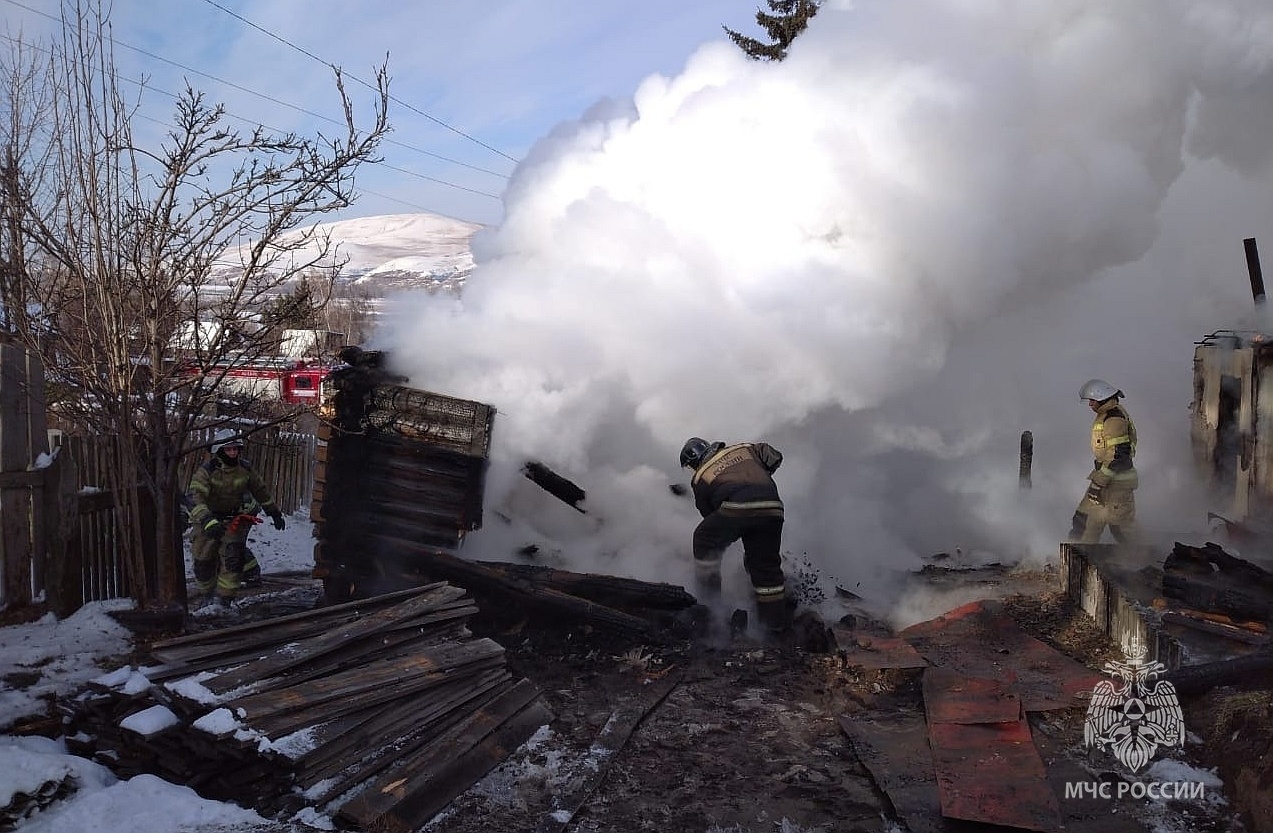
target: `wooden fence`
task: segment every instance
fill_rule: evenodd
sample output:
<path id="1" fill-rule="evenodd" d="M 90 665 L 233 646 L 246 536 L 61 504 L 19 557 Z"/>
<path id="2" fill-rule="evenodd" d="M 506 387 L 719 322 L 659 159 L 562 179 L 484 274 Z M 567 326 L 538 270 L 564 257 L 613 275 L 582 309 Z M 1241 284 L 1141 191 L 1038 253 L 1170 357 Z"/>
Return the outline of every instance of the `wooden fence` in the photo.
<path id="1" fill-rule="evenodd" d="M 108 488 L 108 473 L 117 463 L 119 448 L 114 437 L 65 436 L 46 430 L 43 371 L 39 360 L 15 345 L 0 344 L 0 609 L 29 605 L 49 589 L 49 608 L 59 616 L 68 615 L 85 602 L 133 596 L 125 567 L 126 551 L 115 496 Z M 317 441 L 313 434 L 284 431 L 275 426 L 248 435 L 246 456 L 262 474 L 282 512 L 291 513 L 309 504 L 312 495 Z M 154 505 L 148 491 L 139 491 L 140 523 L 143 541 L 153 541 Z M 182 489 L 206 455 L 195 453 L 185 459 L 179 481 Z M 157 553 L 145 552 L 148 574 L 156 575 Z M 167 553 L 166 558 L 180 559 L 180 553 Z"/>
<path id="2" fill-rule="evenodd" d="M 47 474 L 41 467 L 48 462 L 43 366 L 39 359 L 17 345 L 2 343 L 0 347 L 0 607 L 31 602 L 33 585 L 43 586 L 48 544 L 46 537 L 51 525 L 50 512 L 55 507 L 46 488 Z"/>

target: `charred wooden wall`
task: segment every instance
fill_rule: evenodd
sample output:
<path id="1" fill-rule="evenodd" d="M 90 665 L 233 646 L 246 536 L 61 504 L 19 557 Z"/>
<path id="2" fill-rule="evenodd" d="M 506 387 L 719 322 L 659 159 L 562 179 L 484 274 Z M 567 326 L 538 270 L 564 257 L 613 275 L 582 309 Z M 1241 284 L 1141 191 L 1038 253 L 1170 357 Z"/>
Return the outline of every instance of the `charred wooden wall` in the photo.
<path id="1" fill-rule="evenodd" d="M 1195 345 L 1190 432 L 1195 461 L 1199 469 L 1230 505 L 1225 509 L 1237 518 L 1269 514 L 1273 507 L 1273 336 L 1256 332 L 1226 330 L 1210 334 Z"/>
<path id="2" fill-rule="evenodd" d="M 380 366 L 380 354 L 360 354 L 359 362 L 333 373 L 329 380 L 334 390 L 330 420 L 319 429 L 320 446 L 311 513 L 318 542 L 315 552 L 316 575 L 323 579 L 328 601 L 335 602 L 372 595 L 409 585 L 402 542 L 450 549 L 458 546 L 466 534 L 482 526 L 483 496 L 494 410 L 490 405 L 403 386 Z"/>

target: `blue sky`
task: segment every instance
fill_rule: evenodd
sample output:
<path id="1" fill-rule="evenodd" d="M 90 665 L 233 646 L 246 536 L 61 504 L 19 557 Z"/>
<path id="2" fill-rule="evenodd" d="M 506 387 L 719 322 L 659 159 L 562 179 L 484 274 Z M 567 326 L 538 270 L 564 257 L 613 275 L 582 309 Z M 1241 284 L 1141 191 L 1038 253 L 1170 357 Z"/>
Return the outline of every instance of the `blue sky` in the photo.
<path id="1" fill-rule="evenodd" d="M 111 14 L 121 74 L 130 79 L 147 78 L 153 91 L 143 99 L 142 115 L 166 122 L 184 79 L 245 120 L 309 133 L 334 126 L 285 105 L 340 119 L 331 72 L 307 53 L 342 68 L 351 77 L 371 80 L 373 67 L 387 57 L 394 103 L 389 114 L 394 129 L 383 150 L 386 164 L 359 176 L 363 197 L 345 217 L 425 210 L 475 222 L 493 223 L 502 216 L 500 196 L 515 162 L 560 121 L 576 118 L 602 98 L 629 98 L 642 80 L 652 74 L 675 75 L 701 43 L 725 38 L 722 23 L 755 34 L 754 5 L 744 0 L 643 0 L 639 2 L 597 2 L 593 0 L 467 0 L 463 3 L 350 0 L 116 0 Z M 55 0 L 0 0 L 0 9 L 10 35 L 20 26 L 27 35 L 49 30 L 60 6 Z M 365 89 L 351 81 L 349 91 L 365 103 Z"/>

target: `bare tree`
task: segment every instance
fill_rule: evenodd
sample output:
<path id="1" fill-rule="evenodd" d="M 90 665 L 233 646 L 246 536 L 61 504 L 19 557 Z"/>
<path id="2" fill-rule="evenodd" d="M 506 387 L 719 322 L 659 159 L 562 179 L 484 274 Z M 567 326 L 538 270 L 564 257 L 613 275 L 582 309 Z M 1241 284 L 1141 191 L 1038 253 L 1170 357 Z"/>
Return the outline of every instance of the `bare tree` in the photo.
<path id="1" fill-rule="evenodd" d="M 374 329 L 373 323 L 375 298 L 367 288 L 347 282 L 335 284 L 331 299 L 323 309 L 323 316 L 326 329 L 345 334 L 345 342 L 352 345 L 366 344 Z"/>
<path id="2" fill-rule="evenodd" d="M 143 147 L 134 140 L 133 124 L 137 103 L 123 96 L 111 49 L 108 15 L 96 0 L 66 0 L 61 37 L 51 44 L 43 88 L 35 83 L 8 91 L 10 110 L 30 112 L 32 89 L 48 89 L 46 142 L 25 147 L 16 135 L 6 142 L 14 151 L 13 176 L 4 183 L 7 211 L 16 215 L 16 241 L 4 248 L 27 253 L 16 278 L 52 328 L 43 351 L 69 394 L 59 404 L 66 416 L 94 432 L 120 437 L 123 452 L 110 487 L 134 503 L 118 513 L 127 531 L 129 581 L 140 604 L 170 602 L 184 596 L 184 574 L 177 560 L 160 556 L 156 575 L 148 575 L 144 552 L 179 552 L 178 497 L 186 485 L 178 482 L 181 459 L 191 452 L 191 430 L 218 405 L 220 384 L 233 369 L 274 353 L 269 329 L 258 324 L 262 306 L 298 275 L 311 273 L 330 260 L 331 241 L 315 229 L 315 218 L 354 201 L 353 174 L 364 163 L 377 161 L 377 147 L 387 131 L 388 76 L 383 64 L 377 71 L 370 126 L 359 129 L 338 68 L 333 85 L 345 117 L 345 130 L 337 136 L 278 134 L 260 127 L 243 133 L 229 126 L 226 111 L 189 86 L 178 99 L 172 127 L 157 147 Z M 137 524 L 137 485 L 152 496 L 157 520 L 154 540 L 143 540 Z M 33 169 L 43 163 L 52 177 L 40 182 Z M 39 328 L 28 326 L 21 337 L 34 344 Z M 238 414 L 220 410 L 219 419 L 232 420 Z"/>
<path id="3" fill-rule="evenodd" d="M 16 38 L 7 54 L 0 55 L 0 100 L 7 105 L 0 113 L 0 306 L 2 310 L 0 330 L 10 335 L 31 332 L 27 245 L 22 231 L 21 194 L 40 192 L 49 167 L 48 120 L 49 92 L 41 56 L 48 54 Z"/>

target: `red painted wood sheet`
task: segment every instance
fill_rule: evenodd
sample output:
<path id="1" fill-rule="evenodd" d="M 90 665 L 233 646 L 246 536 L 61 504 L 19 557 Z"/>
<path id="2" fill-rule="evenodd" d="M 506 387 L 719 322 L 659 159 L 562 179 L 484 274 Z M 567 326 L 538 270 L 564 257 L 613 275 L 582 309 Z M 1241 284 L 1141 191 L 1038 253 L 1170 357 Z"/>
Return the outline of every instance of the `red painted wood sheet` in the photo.
<path id="1" fill-rule="evenodd" d="M 1044 765 L 1033 742 L 1026 719 L 1013 722 L 988 724 L 928 723 L 928 733 L 942 812 L 945 817 L 987 824 L 1051 833 L 1060 829 L 1060 813 L 1057 799 L 1047 779 Z"/>
<path id="2" fill-rule="evenodd" d="M 1021 698 L 1014 689 L 1014 679 L 1000 680 L 967 676 L 946 668 L 930 667 L 924 671 L 922 682 L 923 697 L 928 723 L 1000 723 L 1015 722 L 1023 717 Z"/>
<path id="3" fill-rule="evenodd" d="M 932 665 L 943 667 L 971 677 L 1012 680 L 1027 713 L 1085 705 L 1101 675 L 1022 631 L 997 601 L 978 601 L 963 606 L 933 619 L 910 626 L 899 633 Z"/>

